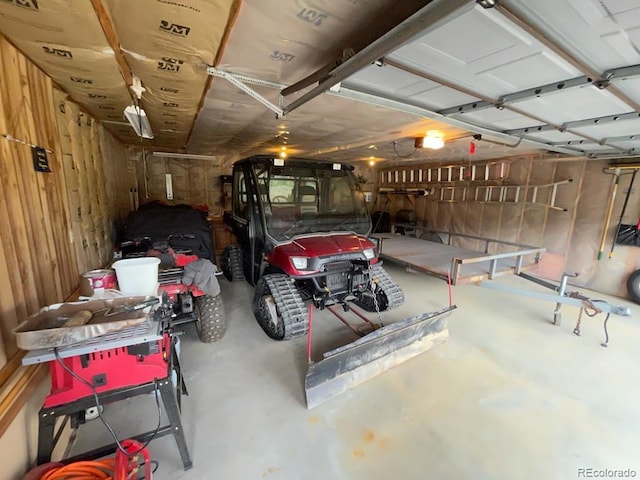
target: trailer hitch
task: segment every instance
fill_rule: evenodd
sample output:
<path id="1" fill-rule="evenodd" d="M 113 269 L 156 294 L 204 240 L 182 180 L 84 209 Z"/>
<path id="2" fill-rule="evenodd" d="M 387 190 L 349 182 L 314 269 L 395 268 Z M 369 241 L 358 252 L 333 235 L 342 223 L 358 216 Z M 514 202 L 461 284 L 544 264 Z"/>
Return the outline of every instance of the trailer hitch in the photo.
<path id="1" fill-rule="evenodd" d="M 564 273 L 558 284 L 521 272 L 518 276 L 552 290 L 557 293 L 552 294 L 497 284 L 491 281 L 482 281 L 478 283 L 480 286 L 503 292 L 526 296 L 556 303 L 553 319 L 553 324 L 559 326 L 561 322 L 561 307 L 565 304 L 576 306 L 581 309 L 577 323 L 573 330 L 574 335 L 580 336 L 580 331 L 582 312 L 593 318 L 600 313 L 607 313 L 604 324 L 605 341 L 600 344 L 604 347 L 608 346 L 609 338 L 607 327 L 607 323 L 610 315 L 631 316 L 631 311 L 629 307 L 615 305 L 602 300 L 592 299 L 580 293 L 566 290 L 568 279 L 579 275 Z"/>

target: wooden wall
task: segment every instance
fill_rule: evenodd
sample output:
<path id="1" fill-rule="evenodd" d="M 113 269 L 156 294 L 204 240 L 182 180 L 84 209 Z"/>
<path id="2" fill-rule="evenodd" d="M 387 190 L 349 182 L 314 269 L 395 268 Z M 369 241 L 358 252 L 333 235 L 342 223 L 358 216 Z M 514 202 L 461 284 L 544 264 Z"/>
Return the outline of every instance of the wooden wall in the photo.
<path id="1" fill-rule="evenodd" d="M 69 239 L 70 222 L 61 150 L 56 125 L 56 115 L 51 81 L 2 38 L 0 48 L 3 74 L 0 78 L 0 132 L 27 143 L 41 146 L 51 151 L 48 155 L 51 173 L 41 173 L 34 170 L 30 146 L 0 138 L 0 151 L 2 156 L 0 218 L 0 295 L 2 318 L 3 353 L 7 359 L 18 352 L 10 329 L 42 306 L 59 301 L 71 294 L 77 285 L 76 254 Z"/>
<path id="2" fill-rule="evenodd" d="M 374 209 L 389 211 L 393 216 L 401 209 L 411 209 L 432 229 L 480 236 L 548 248 L 538 271 L 543 276 L 552 279 L 559 279 L 563 272 L 579 273 L 579 277 L 571 280 L 571 284 L 615 295 L 626 296 L 626 279 L 632 271 L 640 267 L 639 247 L 617 246 L 613 258 L 608 256 L 622 208 L 625 193 L 629 183 L 629 175 L 622 179 L 614 208 L 614 214 L 606 234 L 605 255 L 598 261 L 598 256 L 611 189 L 611 176 L 602 172 L 609 162 L 592 160 L 551 161 L 533 157 L 522 157 L 470 163 L 464 162 L 447 165 L 431 164 L 385 167 L 378 169 L 376 177 L 377 186 L 400 190 L 423 189 L 429 194 L 415 196 L 378 194 Z M 632 191 L 625 223 L 636 224 L 639 213 L 638 203 L 640 196 Z M 479 241 L 457 238 L 456 245 L 463 248 L 480 249 Z M 523 186 L 515 203 L 515 188 L 506 189 L 501 202 L 500 189 L 504 185 Z M 552 187 L 539 187 L 533 203 L 533 187 L 568 181 L 557 185 L 554 200 Z M 470 166 L 476 167 L 474 179 L 470 177 Z M 490 196 L 486 197 L 487 187 L 492 187 Z M 449 178 L 449 165 L 452 169 Z"/>
<path id="3" fill-rule="evenodd" d="M 154 156 L 148 151 L 142 152 L 138 150 L 133 153 L 133 158 L 136 162 L 139 188 L 138 192 L 140 205 L 154 201 L 160 201 L 169 205 L 185 204 L 195 206 L 207 206 L 211 214 L 219 214 L 222 210 L 222 186 L 219 178 L 223 173 L 224 157 L 219 157 L 214 160 L 190 159 L 179 159 Z M 171 175 L 173 191 L 173 200 L 167 199 L 165 177 L 167 173 Z"/>
<path id="4" fill-rule="evenodd" d="M 114 178 L 114 169 L 125 172 L 130 168 L 126 150 L 96 123 L 56 90 L 50 79 L 0 36 L 0 189 L 0 441 L 4 459 L 11 459 L 0 467 L 0 478 L 17 478 L 18 472 L 10 469 L 27 467 L 32 456 L 34 416 L 22 414 L 25 402 L 30 401 L 31 412 L 43 398 L 30 397 L 35 391 L 42 392 L 46 368 L 20 366 L 22 353 L 18 350 L 11 330 L 30 315 L 47 305 L 63 301 L 77 290 L 80 272 L 103 266 L 110 259 L 113 221 L 128 212 L 128 182 L 135 184 L 135 175 Z M 50 172 L 36 172 L 32 158 L 31 144 L 47 149 Z M 21 426 L 11 425 L 16 416 L 27 424 Z"/>
<path id="5" fill-rule="evenodd" d="M 142 204 L 154 201 L 161 201 L 170 205 L 184 204 L 193 205 L 206 205 L 213 216 L 219 216 L 223 210 L 221 175 L 231 175 L 233 163 L 243 157 L 233 156 L 216 156 L 216 160 L 184 159 L 177 159 L 152 156 L 151 152 L 145 152 L 146 166 L 142 159 L 142 152 L 136 149 L 131 155 L 137 166 L 140 203 Z M 375 179 L 375 169 L 362 162 L 355 166 L 354 174 L 364 177 L 368 181 L 362 189 L 372 192 Z M 171 174 L 174 198 L 170 201 L 166 197 L 165 174 Z"/>
<path id="6" fill-rule="evenodd" d="M 69 205 L 71 234 L 77 261 L 77 271 L 81 273 L 104 266 L 111 260 L 114 237 L 114 221 L 125 217 L 131 207 L 128 192 L 137 187 L 134 163 L 129 163 L 127 150 L 121 145 L 92 118 L 81 110 L 78 105 L 67 100 L 63 93 L 57 90 L 54 93 L 60 142 L 60 149 Z"/>

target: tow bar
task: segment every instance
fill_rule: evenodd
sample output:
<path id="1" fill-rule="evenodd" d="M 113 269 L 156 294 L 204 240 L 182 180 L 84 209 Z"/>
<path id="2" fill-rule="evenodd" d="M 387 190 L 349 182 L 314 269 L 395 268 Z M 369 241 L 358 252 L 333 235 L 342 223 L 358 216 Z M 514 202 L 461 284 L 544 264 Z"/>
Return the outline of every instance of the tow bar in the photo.
<path id="1" fill-rule="evenodd" d="M 592 299 L 583 295 L 576 291 L 567 291 L 567 283 L 569 278 L 578 276 L 578 274 L 563 273 L 559 285 L 526 273 L 520 272 L 518 276 L 556 292 L 555 294 L 551 294 L 498 284 L 490 281 L 480 281 L 477 285 L 487 288 L 503 292 L 526 296 L 556 303 L 553 319 L 553 324 L 559 326 L 562 318 L 561 309 L 563 304 L 576 306 L 580 308 L 579 314 L 576 325 L 572 332 L 579 337 L 582 314 L 586 313 L 590 318 L 602 313 L 607 313 L 603 324 L 605 339 L 600 345 L 607 348 L 609 340 L 607 328 L 607 323 L 610 315 L 631 316 L 631 311 L 629 307 L 618 306 L 599 299 Z"/>

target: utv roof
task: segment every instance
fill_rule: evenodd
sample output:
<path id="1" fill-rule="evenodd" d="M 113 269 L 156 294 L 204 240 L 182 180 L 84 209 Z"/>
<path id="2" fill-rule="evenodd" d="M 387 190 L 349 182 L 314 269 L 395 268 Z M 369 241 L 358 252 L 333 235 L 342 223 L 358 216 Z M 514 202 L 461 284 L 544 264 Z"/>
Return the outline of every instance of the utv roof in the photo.
<path id="1" fill-rule="evenodd" d="M 332 169 L 339 170 L 334 166 L 340 165 L 339 169 L 349 171 L 353 171 L 354 167 L 353 165 L 341 163 L 335 163 L 328 161 L 314 159 L 294 158 L 289 158 L 283 159 L 270 155 L 256 155 L 236 161 L 233 165 L 234 167 L 248 164 L 253 165 L 258 164 L 273 163 L 275 160 L 284 162 L 284 166 L 308 167 L 317 168 Z"/>

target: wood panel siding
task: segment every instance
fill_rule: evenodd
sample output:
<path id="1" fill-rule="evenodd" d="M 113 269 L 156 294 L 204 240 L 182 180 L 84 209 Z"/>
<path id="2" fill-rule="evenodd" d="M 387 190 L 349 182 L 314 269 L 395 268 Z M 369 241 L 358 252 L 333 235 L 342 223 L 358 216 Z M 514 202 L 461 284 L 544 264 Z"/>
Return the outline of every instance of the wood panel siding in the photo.
<path id="1" fill-rule="evenodd" d="M 128 160 L 128 151 L 96 122 L 54 86 L 51 80 L 4 38 L 0 37 L 0 147 L 0 435 L 6 429 L 35 388 L 40 387 L 47 368 L 26 368 L 21 366 L 22 353 L 18 349 L 11 329 L 44 306 L 70 299 L 77 293 L 80 275 L 84 271 L 105 266 L 112 257 L 114 222 L 125 217 L 129 211 L 129 189 L 137 188 L 135 168 Z M 36 171 L 32 155 L 32 145 L 46 149 L 50 172 Z M 32 454 L 27 444 L 16 449 L 25 453 L 25 465 Z"/>
<path id="2" fill-rule="evenodd" d="M 378 194 L 374 209 L 385 210 L 393 216 L 401 209 L 412 209 L 417 213 L 418 219 L 432 229 L 467 234 L 546 247 L 548 251 L 542 257 L 539 274 L 558 280 L 564 271 L 578 272 L 581 276 L 570 280 L 572 284 L 615 295 L 626 296 L 626 279 L 631 272 L 640 267 L 640 248 L 630 246 L 616 246 L 614 257 L 597 260 L 600 238 L 610 194 L 611 176 L 602 172 L 608 162 L 583 160 L 561 161 L 544 160 L 534 156 L 516 158 L 498 159 L 487 162 L 462 162 L 444 165 L 430 163 L 378 168 L 376 176 L 377 187 L 383 189 Z M 613 218 L 607 234 L 606 249 L 607 255 L 615 236 L 615 231 L 625 197 L 621 193 L 616 199 Z M 624 223 L 636 225 L 640 191 L 632 192 Z M 551 187 L 538 187 L 534 203 L 532 186 L 553 184 L 558 183 L 554 196 Z M 522 186 L 516 203 L 515 188 L 506 189 L 500 196 L 500 186 Z M 621 179 L 620 191 L 625 193 L 629 183 L 629 174 Z M 478 248 L 471 243 L 455 243 L 459 247 Z M 486 195 L 486 186 L 491 186 L 491 194 Z M 471 167 L 475 168 L 474 175 L 470 171 Z M 571 183 L 559 183 L 569 179 Z"/>

